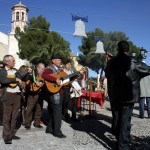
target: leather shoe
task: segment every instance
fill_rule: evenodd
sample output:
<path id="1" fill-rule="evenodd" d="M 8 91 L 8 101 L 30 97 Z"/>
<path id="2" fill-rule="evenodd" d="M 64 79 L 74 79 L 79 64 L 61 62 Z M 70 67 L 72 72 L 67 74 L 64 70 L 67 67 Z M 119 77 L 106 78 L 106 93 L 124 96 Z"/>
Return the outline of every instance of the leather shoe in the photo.
<path id="1" fill-rule="evenodd" d="M 14 140 L 20 140 L 21 138 L 15 135 L 11 138 Z"/>
<path id="2" fill-rule="evenodd" d="M 3 124 L 0 120 L 0 126 L 3 126 Z"/>
<path id="3" fill-rule="evenodd" d="M 43 126 L 39 125 L 37 125 L 33 124 L 34 127 L 39 128 L 43 128 Z"/>
<path id="4" fill-rule="evenodd" d="M 65 138 L 67 137 L 63 134 L 54 134 L 55 137 L 61 138 Z"/>
<path id="5" fill-rule="evenodd" d="M 30 130 L 31 127 L 29 125 L 25 125 L 26 130 Z"/>
<path id="6" fill-rule="evenodd" d="M 140 116 L 139 118 L 144 119 L 144 116 Z"/>
<path id="7" fill-rule="evenodd" d="M 70 119 L 74 122 L 80 122 L 82 121 L 76 118 L 72 118 Z"/>
<path id="8" fill-rule="evenodd" d="M 8 139 L 4 140 L 5 144 L 12 144 L 12 140 L 11 139 Z"/>
<path id="9" fill-rule="evenodd" d="M 49 134 L 53 134 L 53 131 L 51 130 L 46 129 L 45 132 L 45 133 Z"/>

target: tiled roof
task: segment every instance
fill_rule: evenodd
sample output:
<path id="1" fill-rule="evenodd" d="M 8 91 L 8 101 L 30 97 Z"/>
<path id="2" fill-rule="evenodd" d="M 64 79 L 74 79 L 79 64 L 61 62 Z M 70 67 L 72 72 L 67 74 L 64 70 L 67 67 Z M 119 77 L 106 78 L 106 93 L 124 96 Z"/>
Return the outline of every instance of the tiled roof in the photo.
<path id="1" fill-rule="evenodd" d="M 14 5 L 12 8 L 13 9 L 15 7 L 23 7 L 28 9 L 27 6 L 23 5 L 20 0 L 19 4 Z"/>

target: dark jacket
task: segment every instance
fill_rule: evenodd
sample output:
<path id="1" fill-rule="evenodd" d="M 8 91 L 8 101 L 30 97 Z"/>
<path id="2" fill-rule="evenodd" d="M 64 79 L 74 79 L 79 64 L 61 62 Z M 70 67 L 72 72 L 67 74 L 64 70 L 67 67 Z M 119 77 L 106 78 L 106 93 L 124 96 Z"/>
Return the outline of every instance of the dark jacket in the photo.
<path id="1" fill-rule="evenodd" d="M 111 59 L 107 62 L 106 70 L 105 70 L 107 81 L 108 79 L 108 92 L 111 102 L 116 104 L 127 103 L 131 103 L 138 102 L 140 97 L 140 79 L 150 74 L 150 67 L 148 66 L 144 63 L 132 57 L 131 57 L 124 53 L 121 53 Z"/>
<path id="2" fill-rule="evenodd" d="M 16 82 L 16 78 L 7 78 L 7 72 L 5 68 L 2 68 L 0 71 L 0 82 L 2 90 L 1 102 L 2 101 L 3 101 L 7 100 L 6 87 L 9 85 L 7 84 L 14 83 Z"/>

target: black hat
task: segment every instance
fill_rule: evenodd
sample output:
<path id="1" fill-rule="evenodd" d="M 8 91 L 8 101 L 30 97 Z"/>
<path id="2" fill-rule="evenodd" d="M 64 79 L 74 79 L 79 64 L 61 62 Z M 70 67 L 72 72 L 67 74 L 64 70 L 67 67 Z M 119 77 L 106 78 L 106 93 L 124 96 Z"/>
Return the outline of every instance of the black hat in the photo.
<path id="1" fill-rule="evenodd" d="M 51 61 L 53 59 L 61 59 L 61 55 L 59 54 L 55 54 L 51 57 Z"/>

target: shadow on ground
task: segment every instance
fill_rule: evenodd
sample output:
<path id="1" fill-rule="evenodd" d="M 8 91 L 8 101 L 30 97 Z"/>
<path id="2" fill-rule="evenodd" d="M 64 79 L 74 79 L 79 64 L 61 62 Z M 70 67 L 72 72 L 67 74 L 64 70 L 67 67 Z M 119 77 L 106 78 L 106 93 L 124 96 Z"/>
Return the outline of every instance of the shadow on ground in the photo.
<path id="1" fill-rule="evenodd" d="M 115 139 L 113 135 L 111 135 L 110 130 L 110 126 L 108 126 L 111 122 L 111 117 L 100 114 L 92 113 L 92 115 L 80 116 L 79 117 L 80 120 L 83 120 L 80 122 L 75 122 L 71 123 L 71 127 L 75 130 L 76 130 L 80 131 L 85 132 L 92 138 L 98 142 L 104 147 L 109 150 L 114 149 L 115 149 Z"/>
<path id="2" fill-rule="evenodd" d="M 131 145 L 132 147 L 137 149 L 138 150 L 150 150 L 150 136 L 144 137 L 145 136 L 137 137 L 132 135 L 131 138 Z"/>
<path id="3" fill-rule="evenodd" d="M 82 121 L 81 123 L 77 123 L 71 124 L 71 127 L 75 130 L 76 130 L 80 131 L 85 132 L 91 136 L 91 138 L 93 138 L 103 145 L 107 150 L 111 149 L 115 150 L 116 149 L 115 145 L 116 141 L 114 136 L 111 134 L 111 130 L 109 126 L 106 124 L 111 124 L 111 117 L 103 115 L 104 114 L 94 114 L 94 116 L 87 116 L 79 117 L 83 120 Z M 134 136 L 132 134 L 131 139 L 131 148 L 132 148 L 136 150 L 150 150 L 150 136 L 144 137 L 145 136 L 140 137 Z M 109 134 L 106 134 L 107 133 Z"/>
<path id="4" fill-rule="evenodd" d="M 79 115 L 79 120 L 80 118 L 81 122 L 69 122 L 71 127 L 76 131 L 79 131 L 87 133 L 90 137 L 92 139 L 93 139 L 99 143 L 104 147 L 109 150 L 114 150 L 116 149 L 115 144 L 116 141 L 114 136 L 111 133 L 110 125 L 111 123 L 111 117 L 107 116 L 108 115 L 99 114 L 95 112 L 92 112 L 92 114 L 83 116 L 84 115 Z M 148 137 L 143 137 L 145 136 L 139 137 L 137 137 L 133 135 L 131 135 L 131 147 L 136 149 L 137 150 L 150 150 L 150 136 Z M 42 119 L 44 124 L 47 125 L 47 122 L 49 118 L 48 110 L 45 108 L 43 111 Z M 80 141 L 76 142 L 79 144 L 83 144 L 82 141 Z M 79 137 L 79 139 L 77 138 L 79 140 L 81 139 Z M 86 144 L 85 142 L 84 144 Z"/>

